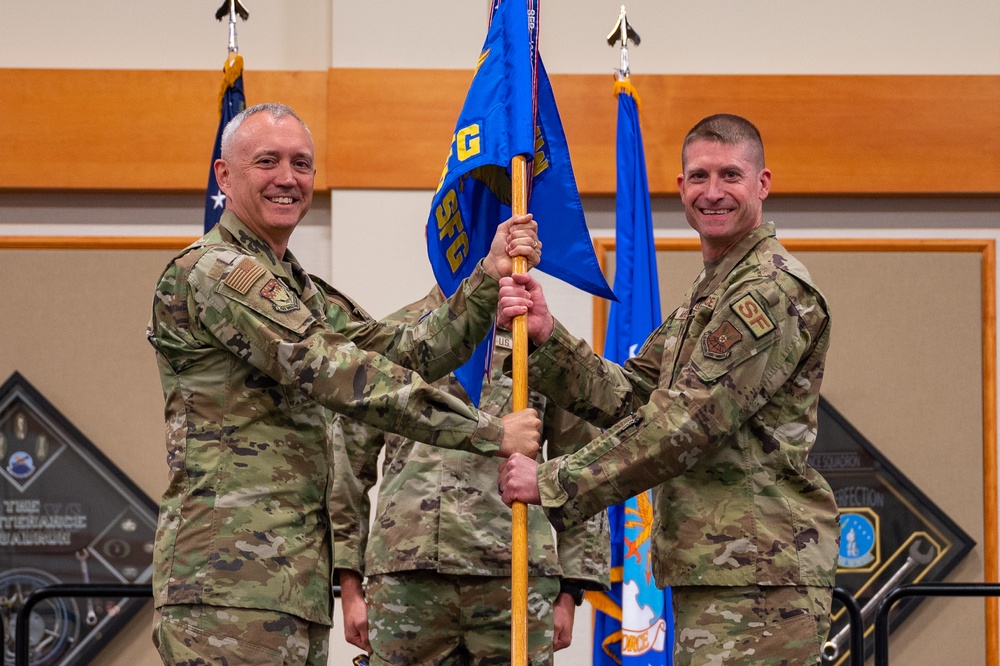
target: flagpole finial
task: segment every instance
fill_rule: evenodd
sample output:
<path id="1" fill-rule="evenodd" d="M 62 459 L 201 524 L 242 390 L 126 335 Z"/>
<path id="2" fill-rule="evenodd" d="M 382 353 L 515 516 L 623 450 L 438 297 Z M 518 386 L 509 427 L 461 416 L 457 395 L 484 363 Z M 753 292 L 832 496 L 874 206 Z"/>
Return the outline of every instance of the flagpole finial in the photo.
<path id="1" fill-rule="evenodd" d="M 217 20 L 222 21 L 228 17 L 229 31 L 228 49 L 230 53 L 238 53 L 236 22 L 237 15 L 245 21 L 249 18 L 249 13 L 240 0 L 225 0 L 215 14 Z"/>
<path id="2" fill-rule="evenodd" d="M 630 75 L 628 56 L 628 41 L 631 40 L 634 45 L 638 46 L 640 43 L 640 37 L 627 20 L 625 5 L 622 5 L 620 11 L 617 22 L 607 38 L 608 44 L 613 47 L 620 40 L 621 46 L 620 67 L 617 71 L 617 75 L 619 79 L 628 79 Z"/>

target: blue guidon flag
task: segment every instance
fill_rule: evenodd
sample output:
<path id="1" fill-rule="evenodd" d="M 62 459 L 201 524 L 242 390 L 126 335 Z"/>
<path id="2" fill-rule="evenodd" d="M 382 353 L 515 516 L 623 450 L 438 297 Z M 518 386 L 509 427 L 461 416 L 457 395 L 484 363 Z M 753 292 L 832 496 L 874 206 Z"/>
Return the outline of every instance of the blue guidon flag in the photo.
<path id="1" fill-rule="evenodd" d="M 652 493 L 648 490 L 607 510 L 611 530 L 612 588 L 609 592 L 588 592 L 587 597 L 595 608 L 593 664 L 603 666 L 667 666 L 672 664 L 673 628 L 670 591 L 657 588 L 652 576 L 650 550 L 653 519 Z M 619 301 L 611 304 L 604 356 L 621 365 L 635 355 L 645 340 L 662 323 L 656 260 L 647 176 L 639 117 L 638 95 L 628 79 L 616 82 L 615 91 L 618 96 L 616 221 L 616 268 L 614 284 Z"/>
<path id="2" fill-rule="evenodd" d="M 207 234 L 218 222 L 225 208 L 225 194 L 219 189 L 214 170 L 214 162 L 221 157 L 221 142 L 223 130 L 232 118 L 245 109 L 245 100 L 242 77 L 243 71 L 243 57 L 231 51 L 224 66 L 224 76 L 219 96 L 220 112 L 220 120 L 215 141 L 210 165 L 205 205 L 204 230 Z"/>
<path id="3" fill-rule="evenodd" d="M 432 202 L 427 232 L 428 254 L 437 281 L 446 296 L 454 293 L 459 284 L 488 252 L 496 227 L 511 215 L 511 159 L 521 154 L 528 160 L 529 194 L 528 210 L 537 221 L 544 254 L 538 269 L 593 294 L 614 300 L 614 296 L 600 269 L 587 228 L 554 95 L 537 50 L 538 0 L 493 0 L 488 32 L 467 97 L 458 119 L 447 161 Z M 454 373 L 477 406 L 490 346 L 489 339 L 478 347 L 471 360 Z"/>

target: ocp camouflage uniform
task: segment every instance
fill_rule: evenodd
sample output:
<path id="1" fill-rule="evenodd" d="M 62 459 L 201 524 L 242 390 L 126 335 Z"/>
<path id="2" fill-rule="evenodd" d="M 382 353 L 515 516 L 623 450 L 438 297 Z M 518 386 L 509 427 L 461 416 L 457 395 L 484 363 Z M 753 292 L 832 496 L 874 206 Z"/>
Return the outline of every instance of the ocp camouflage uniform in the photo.
<path id="1" fill-rule="evenodd" d="M 830 332 L 829 308 L 803 266 L 780 245 L 769 222 L 750 232 L 722 257 L 708 264 L 679 307 L 647 340 L 639 353 L 622 368 L 603 360 L 558 325 L 552 337 L 530 355 L 529 382 L 566 408 L 609 431 L 575 454 L 542 464 L 537 471 L 543 505 L 558 530 L 570 526 L 645 489 L 656 487 L 652 561 L 657 583 L 673 586 L 676 604 L 702 586 L 739 587 L 806 586 L 797 594 L 817 598 L 810 611 L 792 607 L 775 615 L 789 619 L 810 612 L 812 640 L 807 658 L 786 663 L 817 662 L 820 641 L 828 625 L 829 597 L 834 581 L 839 534 L 837 509 L 829 484 L 806 462 L 817 432 L 817 406 Z M 787 656 L 749 658 L 735 653 L 734 642 L 713 628 L 718 613 L 692 619 L 687 608 L 688 624 L 677 626 L 678 663 L 784 663 Z M 692 657 L 687 632 L 699 632 L 699 643 L 713 646 Z M 770 626 L 778 635 L 792 627 Z"/>
<path id="2" fill-rule="evenodd" d="M 343 427 L 335 441 L 335 478 L 331 500 L 335 568 L 366 573 L 370 639 L 373 647 L 372 664 L 510 664 L 511 511 L 497 494 L 498 461 L 459 451 L 448 451 L 342 419 Z M 531 664 L 549 664 L 552 657 L 552 604 L 559 591 L 559 578 L 571 579 L 581 587 L 597 590 L 607 587 L 610 555 L 607 518 L 604 511 L 560 535 L 557 544 L 541 507 L 528 507 L 529 619 L 528 650 Z M 566 454 L 596 436 L 598 429 L 560 409 L 538 392 L 529 393 L 529 405 L 541 414 L 548 456 Z M 491 378 L 485 378 L 479 410 L 498 416 L 512 411 L 512 381 L 502 373 L 503 362 L 509 357 L 510 335 L 499 333 L 494 350 Z M 428 296 L 388 317 L 416 321 L 443 301 L 436 286 Z M 385 452 L 375 520 L 368 535 L 370 505 L 367 492 L 377 480 L 379 451 Z M 464 401 L 469 398 L 453 375 L 433 384 Z"/>
<path id="3" fill-rule="evenodd" d="M 162 500 L 155 544 L 153 586 L 156 606 L 199 604 L 223 607 L 280 611 L 314 623 L 331 625 L 331 547 L 326 501 L 333 411 L 434 444 L 490 454 L 497 450 L 503 431 L 499 420 L 431 387 L 420 375 L 434 379 L 451 371 L 471 354 L 475 341 L 486 335 L 495 311 L 498 285 L 480 267 L 448 303 L 416 325 L 377 323 L 337 290 L 306 274 L 290 252 L 279 262 L 268 245 L 228 211 L 219 225 L 176 257 L 161 276 L 156 290 L 148 338 L 155 349 L 165 397 L 169 484 Z"/>

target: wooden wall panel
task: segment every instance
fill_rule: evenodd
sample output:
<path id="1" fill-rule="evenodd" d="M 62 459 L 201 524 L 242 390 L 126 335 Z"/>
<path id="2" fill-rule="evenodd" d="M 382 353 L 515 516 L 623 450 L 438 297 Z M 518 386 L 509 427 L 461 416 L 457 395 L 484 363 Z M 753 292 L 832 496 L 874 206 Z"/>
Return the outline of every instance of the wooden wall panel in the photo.
<path id="1" fill-rule="evenodd" d="M 643 99 L 643 127 L 652 194 L 675 194 L 680 140 L 688 128 L 702 116 L 721 111 L 739 113 L 755 120 L 764 134 L 777 195 L 997 195 L 1000 183 L 1000 76 L 781 76 L 637 75 L 633 79 Z M 5 92 L 4 122 L 0 124 L 0 140 L 9 153 L 0 165 L 0 189 L 18 190 L 198 191 L 204 187 L 209 151 L 217 122 L 216 100 L 222 72 L 190 71 L 0 69 L 0 86 Z M 457 117 L 472 75 L 468 70 L 390 70 L 333 69 L 313 72 L 246 71 L 247 102 L 284 101 L 297 109 L 310 126 L 317 142 L 318 188 L 433 188 L 437 183 Z M 581 193 L 602 196 L 614 190 L 614 140 L 616 103 L 611 94 L 612 78 L 604 75 L 552 75 Z"/>
<path id="2" fill-rule="evenodd" d="M 769 166 L 776 172 L 773 193 L 809 195 L 850 194 L 896 195 L 911 194 L 982 194 L 1000 191 L 1000 76 L 637 76 L 632 77 L 642 99 L 643 130 L 651 193 L 675 193 L 681 140 L 693 123 L 715 112 L 733 112 L 754 120 L 764 135 Z M 466 71 L 362 70 L 331 69 L 331 89 L 339 91 L 329 108 L 330 139 L 329 168 L 335 187 L 435 187 L 447 153 L 447 144 L 471 78 Z M 616 100 L 612 96 L 613 78 L 601 75 L 551 75 L 581 193 L 610 194 L 614 192 Z"/>
<path id="3" fill-rule="evenodd" d="M 34 189 L 138 191 L 197 191 L 205 188 L 212 146 L 218 123 L 218 92 L 223 75 L 219 72 L 191 71 L 0 69 L 0 89 L 4 90 L 3 121 L 0 125 L 0 143 L 9 151 L 0 169 L 0 188 L 17 190 Z M 244 79 L 249 104 L 278 100 L 288 103 L 307 119 L 318 145 L 325 147 L 326 72 L 260 72 L 248 71 Z M 325 172 L 321 164 L 316 186 L 326 188 Z"/>

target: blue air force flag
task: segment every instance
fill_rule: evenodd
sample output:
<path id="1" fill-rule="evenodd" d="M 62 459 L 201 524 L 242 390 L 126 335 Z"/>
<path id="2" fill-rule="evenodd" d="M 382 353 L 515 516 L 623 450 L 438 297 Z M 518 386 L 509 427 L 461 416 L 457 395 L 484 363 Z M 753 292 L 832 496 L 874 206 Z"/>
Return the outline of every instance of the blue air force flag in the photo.
<path id="1" fill-rule="evenodd" d="M 608 593 L 587 593 L 596 609 L 593 660 L 594 665 L 661 666 L 672 664 L 673 628 L 670 591 L 657 588 L 653 580 L 649 554 L 653 515 L 651 491 L 647 491 L 607 510 L 611 531 L 613 589 Z M 604 356 L 620 365 L 633 356 L 648 336 L 661 322 L 659 291 L 648 186 L 638 109 L 638 96 L 628 80 L 617 82 L 615 88 L 618 98 L 616 226 L 616 266 L 614 289 L 619 301 L 611 304 Z"/>
<path id="2" fill-rule="evenodd" d="M 582 209 L 555 100 L 537 52 L 537 0 L 504 0 L 494 2 L 487 37 L 452 139 L 451 148 L 432 202 L 428 223 L 428 252 L 435 278 L 445 294 L 450 296 L 488 250 L 498 225 L 510 216 L 511 188 L 510 164 L 513 157 L 523 155 L 529 160 L 531 195 L 528 208 L 538 222 L 544 257 L 538 268 L 598 296 L 613 298 L 596 259 Z M 455 373 L 472 400 L 478 405 L 489 345 L 488 340 L 478 348 L 472 359 Z"/>
<path id="3" fill-rule="evenodd" d="M 204 229 L 206 233 L 219 221 L 225 207 L 225 196 L 220 190 L 215 176 L 214 163 L 221 155 L 221 141 L 224 128 L 232 118 L 246 108 L 242 79 L 243 69 L 243 58 L 238 54 L 231 51 L 224 66 L 224 76 L 220 92 L 220 119 L 210 164 L 205 206 Z"/>

